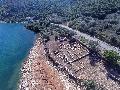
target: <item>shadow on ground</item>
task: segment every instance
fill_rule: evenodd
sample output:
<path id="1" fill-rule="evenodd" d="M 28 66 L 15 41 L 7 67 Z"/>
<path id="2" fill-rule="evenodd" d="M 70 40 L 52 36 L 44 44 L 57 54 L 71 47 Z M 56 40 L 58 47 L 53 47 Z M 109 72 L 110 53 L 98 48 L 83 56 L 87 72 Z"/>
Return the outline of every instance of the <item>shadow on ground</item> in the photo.
<path id="1" fill-rule="evenodd" d="M 120 85 L 120 66 L 116 65 L 117 66 L 113 66 L 110 64 L 98 54 L 96 53 L 91 53 L 89 57 L 90 62 L 91 66 L 96 66 L 96 63 L 103 61 L 103 64 L 105 68 L 107 71 L 107 78 L 110 79 L 114 80 L 114 81 L 119 83 Z"/>

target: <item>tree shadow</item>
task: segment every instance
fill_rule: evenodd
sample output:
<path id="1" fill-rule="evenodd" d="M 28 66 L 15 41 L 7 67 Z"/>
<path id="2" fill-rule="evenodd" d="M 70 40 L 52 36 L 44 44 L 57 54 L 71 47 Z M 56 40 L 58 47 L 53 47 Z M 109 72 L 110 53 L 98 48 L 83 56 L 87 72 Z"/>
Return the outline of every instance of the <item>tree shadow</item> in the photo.
<path id="1" fill-rule="evenodd" d="M 103 61 L 103 64 L 104 66 L 107 71 L 107 77 L 108 79 L 112 79 L 113 80 L 119 84 L 120 84 L 120 66 L 118 65 L 114 65 L 108 62 L 103 58 L 101 57 L 102 56 L 97 53 L 91 53 L 89 56 L 89 58 L 91 66 L 96 66 L 96 63 Z"/>
<path id="2" fill-rule="evenodd" d="M 101 61 L 101 58 L 99 54 L 94 52 L 95 53 L 91 52 L 89 56 L 89 58 L 91 66 L 96 66 L 96 62 L 97 63 Z"/>
<path id="3" fill-rule="evenodd" d="M 116 83 L 117 81 L 120 85 L 120 66 L 116 65 L 115 66 L 110 64 L 109 62 L 104 62 L 104 66 L 107 71 L 107 76 L 108 80 L 109 78 L 115 81 Z"/>

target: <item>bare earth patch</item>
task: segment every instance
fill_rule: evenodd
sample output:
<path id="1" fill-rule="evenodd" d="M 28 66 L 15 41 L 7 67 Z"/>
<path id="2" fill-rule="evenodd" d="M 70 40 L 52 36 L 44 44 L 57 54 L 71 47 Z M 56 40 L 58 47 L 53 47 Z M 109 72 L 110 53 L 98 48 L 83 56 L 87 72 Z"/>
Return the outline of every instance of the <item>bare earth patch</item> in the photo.
<path id="1" fill-rule="evenodd" d="M 69 40 L 67 40 L 60 42 L 60 40 L 55 41 L 54 39 L 50 39 L 44 46 L 41 42 L 41 38 L 38 38 L 34 46 L 31 50 L 29 55 L 26 61 L 25 61 L 21 70 L 22 72 L 22 77 L 20 81 L 19 90 L 89 90 L 84 87 L 80 86 L 75 83 L 68 82 L 72 79 L 66 77 L 69 73 L 78 79 L 83 80 L 90 80 L 95 81 L 96 84 L 104 87 L 104 90 L 120 90 L 120 86 L 118 83 L 111 79 L 107 77 L 107 73 L 108 73 L 101 59 L 100 61 L 98 60 L 100 59 L 91 57 L 90 51 L 79 43 L 75 42 L 76 43 L 69 43 Z M 45 50 L 43 49 L 47 48 L 48 53 L 54 62 L 56 62 L 58 66 L 54 68 L 51 61 L 49 61 L 45 54 L 46 54 Z M 68 74 L 63 74 L 63 73 L 65 68 Z M 58 71 L 60 70 L 57 68 L 64 68 L 63 71 Z M 96 61 L 95 62 L 95 63 L 92 62 Z"/>
<path id="2" fill-rule="evenodd" d="M 98 60 L 100 59 L 95 56 L 94 57 L 89 54 L 90 52 L 83 46 L 78 43 L 70 44 L 68 39 L 68 41 L 66 40 L 61 42 L 58 40 L 56 41 L 52 39 L 51 40 L 47 42 L 46 46 L 48 49 L 50 56 L 51 57 L 53 61 L 57 62 L 61 67 L 66 68 L 67 71 L 68 69 L 68 73 L 72 74 L 75 78 L 76 77 L 81 80 L 81 79 L 84 80 L 90 80 L 95 81 L 97 85 L 104 86 L 102 87 L 106 90 L 120 90 L 120 85 L 116 82 L 107 76 L 108 72 L 105 67 L 102 61 L 104 60 Z M 85 89 L 79 89 L 82 90 L 87 90 Z"/>

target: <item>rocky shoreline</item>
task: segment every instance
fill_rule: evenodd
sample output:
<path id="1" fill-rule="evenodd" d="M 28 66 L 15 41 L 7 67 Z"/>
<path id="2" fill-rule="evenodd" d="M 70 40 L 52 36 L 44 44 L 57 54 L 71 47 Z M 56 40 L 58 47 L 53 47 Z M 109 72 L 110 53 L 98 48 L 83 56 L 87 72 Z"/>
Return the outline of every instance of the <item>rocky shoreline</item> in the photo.
<path id="1" fill-rule="evenodd" d="M 18 90 L 81 90 L 80 88 L 74 85 L 74 83 L 70 83 L 68 77 L 67 79 L 66 75 L 62 74 L 63 73 L 56 71 L 58 70 L 54 68 L 47 59 L 45 55 L 44 46 L 42 43 L 42 41 L 40 37 L 40 35 L 38 35 L 34 45 L 25 61 L 24 61 L 22 66 L 21 69 L 21 78 L 19 82 L 19 85 Z"/>
<path id="2" fill-rule="evenodd" d="M 45 59 L 46 59 L 44 50 L 43 46 L 44 47 L 40 39 L 40 36 L 36 41 L 33 48 L 30 51 L 30 53 L 27 59 L 28 60 L 25 60 L 22 66 L 21 71 L 21 75 L 22 73 L 19 85 L 19 89 L 17 90 L 64 90 L 64 87 L 60 79 L 59 80 L 59 76 L 57 72 L 47 64 Z"/>

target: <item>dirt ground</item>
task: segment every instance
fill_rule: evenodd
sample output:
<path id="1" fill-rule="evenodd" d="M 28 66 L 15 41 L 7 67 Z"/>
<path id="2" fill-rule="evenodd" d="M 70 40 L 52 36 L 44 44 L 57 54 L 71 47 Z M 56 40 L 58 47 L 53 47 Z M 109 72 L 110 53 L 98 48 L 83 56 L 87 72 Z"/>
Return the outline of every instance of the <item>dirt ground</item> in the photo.
<path id="1" fill-rule="evenodd" d="M 90 56 L 92 55 L 88 53 L 90 53 L 86 48 L 81 45 L 77 43 L 71 45 L 69 44 L 69 40 L 67 41 L 66 39 L 65 41 L 62 39 L 64 41 L 60 42 L 60 40 L 54 41 L 56 40 L 52 39 L 51 40 L 47 42 L 46 47 L 48 48 L 49 52 L 49 53 L 51 57 L 55 62 L 59 63 L 59 64 L 61 67 L 65 67 L 68 71 L 71 74 L 80 79 L 85 80 L 92 80 L 96 82 L 96 84 L 103 86 L 104 89 L 107 90 L 120 90 L 120 85 L 116 82 L 110 78 L 108 77 L 108 73 L 109 73 L 106 69 L 103 62 L 102 61 L 104 60 L 102 60 L 96 56 Z M 82 88 L 81 90 L 83 90 Z M 86 90 L 85 88 L 84 90 Z"/>
<path id="2" fill-rule="evenodd" d="M 33 48 L 32 48 L 28 57 L 26 61 L 25 61 L 21 70 L 22 72 L 22 77 L 20 81 L 19 90 L 87 90 L 83 87 L 84 88 L 80 87 L 74 88 L 74 85 L 68 81 L 70 80 L 70 79 L 67 81 L 60 72 L 56 71 L 58 70 L 56 69 L 49 64 L 45 54 L 44 47 L 48 49 L 50 55 L 54 61 L 58 63 L 60 67 L 63 67 L 67 69 L 69 74 L 71 74 L 78 78 L 78 79 L 85 80 L 92 80 L 96 82 L 96 84 L 101 85 L 103 86 L 105 90 L 120 90 L 120 86 L 118 83 L 111 79 L 107 77 L 107 75 L 108 71 L 105 68 L 101 59 L 99 62 L 99 59 L 95 57 L 91 57 L 89 53 L 90 53 L 86 48 L 77 43 L 69 45 L 68 41 L 59 42 L 61 41 L 56 41 L 52 38 L 51 40 L 46 43 L 46 46 L 42 44 L 40 39 L 41 38 L 37 39 L 35 44 Z"/>
<path id="3" fill-rule="evenodd" d="M 45 59 L 46 59 L 43 46 L 40 41 L 42 40 L 38 39 L 35 44 L 33 48 L 32 48 L 28 57 L 26 61 L 25 61 L 21 70 L 22 72 L 22 77 L 20 81 L 19 90 L 63 90 L 64 88 L 64 87 L 60 79 L 59 80 L 59 76 L 57 72 L 57 71 L 54 70 L 47 64 Z"/>

